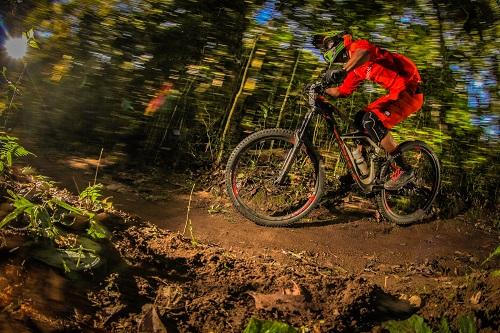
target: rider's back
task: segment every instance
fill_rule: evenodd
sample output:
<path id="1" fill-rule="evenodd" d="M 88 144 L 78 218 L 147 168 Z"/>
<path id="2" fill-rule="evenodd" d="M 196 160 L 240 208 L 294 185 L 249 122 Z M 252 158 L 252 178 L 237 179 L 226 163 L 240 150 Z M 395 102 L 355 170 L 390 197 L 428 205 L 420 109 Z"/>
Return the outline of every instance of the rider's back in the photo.
<path id="1" fill-rule="evenodd" d="M 340 89 L 342 95 L 346 95 L 352 92 L 361 81 L 365 80 L 369 80 L 379 84 L 389 91 L 389 94 L 396 98 L 400 92 L 408 89 L 415 90 L 421 80 L 420 75 L 416 66 L 411 60 L 403 55 L 383 49 L 373 44 L 366 40 L 356 40 L 346 46 L 348 50 L 352 53 L 359 49 L 367 50 L 369 53 L 369 60 L 353 70 L 351 75 L 348 75 Z"/>

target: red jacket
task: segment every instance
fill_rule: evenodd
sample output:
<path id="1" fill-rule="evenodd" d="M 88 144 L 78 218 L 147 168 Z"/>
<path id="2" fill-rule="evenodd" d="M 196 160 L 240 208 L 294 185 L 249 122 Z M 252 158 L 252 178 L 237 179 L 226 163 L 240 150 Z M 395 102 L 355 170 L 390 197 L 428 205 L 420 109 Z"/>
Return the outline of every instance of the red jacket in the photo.
<path id="1" fill-rule="evenodd" d="M 361 49 L 369 51 L 369 60 L 353 70 L 349 71 L 343 82 L 339 87 L 340 96 L 345 96 L 351 94 L 359 85 L 363 80 L 369 80 L 379 84 L 389 91 L 389 97 L 394 100 L 398 99 L 400 93 L 408 88 L 413 92 L 421 81 L 420 75 L 414 63 L 405 56 L 382 49 L 365 40 L 350 41 L 349 39 L 345 41 L 346 50 L 351 54 L 357 49 Z"/>

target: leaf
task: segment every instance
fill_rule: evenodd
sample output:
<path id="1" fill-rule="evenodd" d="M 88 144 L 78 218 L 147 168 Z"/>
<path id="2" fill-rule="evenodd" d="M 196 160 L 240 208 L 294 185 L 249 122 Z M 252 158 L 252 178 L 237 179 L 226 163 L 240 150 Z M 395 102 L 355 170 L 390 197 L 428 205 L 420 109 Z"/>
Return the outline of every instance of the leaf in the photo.
<path id="1" fill-rule="evenodd" d="M 497 248 L 481 263 L 484 264 L 489 261 L 494 257 L 500 255 L 500 246 L 497 246 Z"/>
<path id="2" fill-rule="evenodd" d="M 39 49 L 39 45 L 38 44 L 35 40 L 31 39 L 28 41 L 28 45 L 33 48 L 38 49 Z"/>
<path id="3" fill-rule="evenodd" d="M 91 236 L 91 237 L 95 239 L 99 239 L 108 238 L 109 234 L 109 231 L 101 224 L 95 221 L 91 221 L 89 229 L 87 230 L 87 234 Z"/>
<path id="4" fill-rule="evenodd" d="M 24 157 L 30 155 L 36 156 L 34 154 L 27 150 L 23 147 L 19 145 L 15 145 L 17 146 L 13 149 L 14 153 L 14 156 L 19 157 Z"/>
<path id="5" fill-rule="evenodd" d="M 23 157 L 29 155 L 34 155 L 16 142 L 18 138 L 7 136 L 0 136 L 1 145 L 0 148 L 0 160 L 9 167 L 12 166 L 13 161 L 13 157 Z"/>
<path id="6" fill-rule="evenodd" d="M 30 30 L 26 32 L 26 35 L 28 39 L 30 39 L 34 38 L 34 30 L 32 27 Z"/>
<path id="7" fill-rule="evenodd" d="M 477 331 L 475 320 L 473 316 L 471 315 L 463 315 L 459 317 L 458 318 L 458 332 L 461 333 L 476 333 Z"/>
<path id="8" fill-rule="evenodd" d="M 298 331 L 297 329 L 285 323 L 280 322 L 276 321 L 261 320 L 253 318 L 251 318 L 243 333 L 297 333 Z"/>
<path id="9" fill-rule="evenodd" d="M 10 222 L 15 219 L 24 212 L 25 209 L 23 208 L 16 208 L 15 210 L 10 213 L 1 221 L 0 222 L 0 229 L 1 229 Z"/>
<path id="10" fill-rule="evenodd" d="M 86 237 L 79 237 L 77 240 L 77 244 L 79 244 L 87 251 L 95 253 L 99 253 L 102 249 L 102 246 L 97 242 Z"/>
<path id="11" fill-rule="evenodd" d="M 423 318 L 417 315 L 412 315 L 411 317 L 405 320 L 399 321 L 393 320 L 385 322 L 382 325 L 383 328 L 389 330 L 390 333 L 398 333 L 402 332 L 411 333 L 433 333 L 429 326 L 425 323 Z"/>
<path id="12" fill-rule="evenodd" d="M 103 195 L 99 192 L 103 189 L 103 184 L 98 184 L 90 186 L 89 186 L 82 191 L 79 195 L 79 198 L 83 200 L 88 199 L 93 203 L 97 203 L 99 199 Z"/>
<path id="13" fill-rule="evenodd" d="M 436 333 L 451 333 L 451 329 L 450 331 L 448 320 L 444 317 L 442 317 L 440 322 L 439 329 L 440 330 Z"/>
<path id="14" fill-rule="evenodd" d="M 87 215 L 89 214 L 85 211 L 79 208 L 69 204 L 61 200 L 56 198 L 52 198 L 51 201 L 62 208 L 63 208 L 73 213 L 80 215 Z"/>
<path id="15" fill-rule="evenodd" d="M 73 271 L 87 270 L 99 266 L 102 262 L 101 258 L 96 254 L 82 248 L 78 249 L 57 249 L 49 246 L 34 249 L 32 254 L 34 258 L 54 267 L 62 269 L 66 272 Z"/>

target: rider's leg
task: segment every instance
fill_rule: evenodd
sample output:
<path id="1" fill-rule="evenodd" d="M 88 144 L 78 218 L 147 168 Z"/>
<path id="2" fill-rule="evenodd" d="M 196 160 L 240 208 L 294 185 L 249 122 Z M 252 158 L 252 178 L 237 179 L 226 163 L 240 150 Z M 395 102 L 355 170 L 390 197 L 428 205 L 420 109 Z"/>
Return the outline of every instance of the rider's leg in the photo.
<path id="1" fill-rule="evenodd" d="M 385 151 L 390 154 L 396 150 L 398 146 L 394 138 L 390 132 L 388 132 L 386 136 L 380 141 L 380 144 Z"/>
<path id="2" fill-rule="evenodd" d="M 379 118 L 377 114 L 369 110 L 365 111 L 360 111 L 355 117 L 355 124 L 358 129 L 369 136 L 375 143 L 380 144 L 387 136 L 389 132 L 382 122 Z"/>
<path id="3" fill-rule="evenodd" d="M 394 162 L 394 171 L 390 179 L 384 184 L 384 188 L 391 190 L 395 190 L 400 188 L 410 181 L 413 177 L 413 172 L 409 166 L 404 161 L 397 144 L 390 132 L 384 125 L 375 112 L 367 111 L 356 116 L 356 123 L 358 128 L 369 136 L 373 141 L 377 143 L 388 153 L 393 157 Z"/>
<path id="4" fill-rule="evenodd" d="M 388 95 L 382 97 L 367 106 L 367 110 L 373 113 L 387 130 L 384 134 L 383 138 L 379 141 L 383 149 L 392 156 L 396 166 L 390 180 L 384 184 L 384 188 L 391 190 L 395 190 L 400 188 L 413 178 L 413 172 L 409 166 L 405 163 L 401 155 L 397 144 L 388 130 L 393 127 L 405 119 L 411 114 L 418 111 L 422 106 L 424 98 L 422 93 L 413 93 L 408 91 L 404 91 L 398 95 L 398 100 L 394 100 Z"/>

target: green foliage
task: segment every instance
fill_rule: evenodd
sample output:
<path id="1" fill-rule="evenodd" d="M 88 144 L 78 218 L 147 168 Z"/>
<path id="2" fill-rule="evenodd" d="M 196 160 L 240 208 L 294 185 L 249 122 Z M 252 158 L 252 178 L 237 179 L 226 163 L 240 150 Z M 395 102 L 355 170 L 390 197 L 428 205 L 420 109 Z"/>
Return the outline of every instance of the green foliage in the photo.
<path id="1" fill-rule="evenodd" d="M 57 198 L 52 198 L 50 201 L 50 202 L 55 204 L 60 207 L 70 212 L 74 213 L 78 215 L 85 215 L 89 214 L 89 213 L 68 203 Z"/>
<path id="2" fill-rule="evenodd" d="M 222 204 L 218 203 L 213 203 L 215 204 L 211 204 L 208 209 L 208 213 L 212 215 L 213 214 L 227 213 L 228 212 L 226 208 Z"/>
<path id="3" fill-rule="evenodd" d="M 36 248 L 32 251 L 32 255 L 37 259 L 44 262 L 50 266 L 57 267 L 63 270 L 67 273 L 73 271 L 88 270 L 96 267 L 102 263 L 102 259 L 98 254 L 94 247 L 89 247 L 89 240 L 84 241 L 80 238 L 77 242 L 81 244 L 77 247 L 67 248 L 55 248 L 52 246 L 43 246 Z M 85 243 L 87 247 L 85 247 L 80 243 Z"/>
<path id="4" fill-rule="evenodd" d="M 444 318 L 441 318 L 439 326 L 437 333 L 452 333 L 447 319 L 443 317 Z"/>
<path id="5" fill-rule="evenodd" d="M 109 201 L 108 198 L 101 199 L 103 195 L 102 196 L 102 191 L 104 187 L 102 184 L 94 184 L 96 185 L 91 185 L 84 189 L 79 195 L 80 199 L 89 210 L 96 211 L 102 209 L 106 211 L 112 208 L 112 202 Z"/>
<path id="6" fill-rule="evenodd" d="M 496 256 L 500 256 L 500 246 L 496 246 L 498 247 L 484 260 L 482 264 L 484 264 L 489 261 L 493 259 Z"/>
<path id="7" fill-rule="evenodd" d="M 251 318 L 245 329 L 242 333 L 298 333 L 299 331 L 295 328 L 285 323 L 280 322 L 276 321 L 262 320 Z"/>
<path id="8" fill-rule="evenodd" d="M 48 199 L 41 199 L 41 203 L 34 203 L 25 197 L 8 190 L 9 197 L 15 209 L 0 222 L 0 229 L 15 221 L 26 224 L 24 227 L 35 235 L 53 240 L 48 244 L 43 242 L 33 248 L 34 257 L 52 266 L 61 268 L 67 272 L 75 270 L 84 270 L 93 268 L 99 265 L 102 260 L 99 255 L 100 246 L 95 242 L 85 237 L 79 237 L 74 243 L 64 246 L 54 246 L 61 239 L 68 238 L 65 232 L 56 225 L 68 225 L 65 221 L 69 218 L 82 218 L 88 220 L 89 225 L 86 231 L 87 235 L 94 239 L 109 238 L 109 231 L 96 220 L 96 214 L 84 208 L 78 207 L 56 197 Z M 99 196 L 89 194 L 93 191 L 87 191 L 92 199 L 98 200 Z"/>
<path id="9" fill-rule="evenodd" d="M 97 184 L 95 185 L 89 186 L 82 191 L 79 195 L 80 200 L 87 200 L 91 202 L 92 203 L 97 203 L 102 196 L 101 191 L 103 189 L 103 185 L 101 184 Z"/>
<path id="10" fill-rule="evenodd" d="M 32 27 L 30 30 L 24 33 L 25 37 L 27 38 L 27 42 L 30 47 L 37 49 L 39 49 L 39 47 L 38 43 L 35 38 L 34 34 L 34 30 Z"/>
<path id="11" fill-rule="evenodd" d="M 54 238 L 59 232 L 53 223 L 54 220 L 47 208 L 47 204 L 36 204 L 24 197 L 20 196 L 9 190 L 8 191 L 9 195 L 15 209 L 0 221 L 0 228 L 4 227 L 9 223 L 19 218 L 21 219 L 26 218 L 28 223 L 27 228 L 36 234 L 50 238 Z"/>
<path id="12" fill-rule="evenodd" d="M 468 315 L 464 315 L 457 318 L 458 325 L 457 323 L 459 333 L 476 333 L 477 331 L 476 324 L 473 316 Z"/>
<path id="13" fill-rule="evenodd" d="M 14 207 L 15 207 L 14 211 L 13 211 L 6 216 L 4 218 L 0 223 L 0 228 L 2 228 L 10 222 L 15 219 L 19 216 L 24 213 L 24 211 L 32 209 L 35 205 L 28 200 L 23 197 L 18 196 L 14 193 L 12 191 L 8 191 L 10 198 L 13 202 Z"/>
<path id="14" fill-rule="evenodd" d="M 109 237 L 109 233 L 106 228 L 97 221 L 95 212 L 86 209 L 78 207 L 56 197 L 44 200 L 40 204 L 32 202 L 25 197 L 19 195 L 8 189 L 9 197 L 15 209 L 0 221 L 0 228 L 4 227 L 8 224 L 17 219 L 27 219 L 28 223 L 27 227 L 37 234 L 44 235 L 52 238 L 58 234 L 58 230 L 54 223 L 59 222 L 66 224 L 64 221 L 67 217 L 68 213 L 74 217 L 72 218 L 80 217 L 88 219 L 89 223 L 89 227 L 87 230 L 87 234 L 96 239 Z M 92 192 L 97 203 L 101 202 L 95 192 Z M 85 193 L 91 193 L 90 190 Z M 86 195 L 84 198 L 88 198 Z M 95 202 L 93 207 L 95 208 Z"/>
<path id="15" fill-rule="evenodd" d="M 497 256 L 500 256 L 500 246 L 497 246 L 497 247 L 482 263 L 483 265 Z M 496 269 L 491 272 L 491 276 L 495 277 L 499 277 L 500 275 L 500 269 Z"/>
<path id="16" fill-rule="evenodd" d="M 412 315 L 411 317 L 405 320 L 399 321 L 393 320 L 383 323 L 382 327 L 387 330 L 391 333 L 398 333 L 402 332 L 413 333 L 432 333 L 431 328 L 425 323 L 423 318 L 417 315 Z"/>
<path id="17" fill-rule="evenodd" d="M 93 219 L 91 219 L 90 223 L 90 227 L 88 228 L 87 233 L 90 236 L 95 239 L 98 239 L 109 238 L 109 231 L 101 224 Z"/>
<path id="18" fill-rule="evenodd" d="M 11 167 L 15 158 L 24 157 L 30 155 L 35 155 L 27 150 L 17 142 L 18 139 L 14 137 L 6 135 L 0 135 L 0 172 L 4 171 L 6 167 Z"/>
<path id="19" fill-rule="evenodd" d="M 484 17 L 464 22 L 463 13 L 452 8 L 459 2 L 381 2 L 343 1 L 327 8 L 318 2 L 282 2 L 270 24 L 261 24 L 250 19 L 266 4 L 238 0 L 226 3 L 217 10 L 207 1 L 183 2 L 148 0 L 122 6 L 114 2 L 83 0 L 49 5 L 45 2 L 35 6 L 23 23 L 46 32 L 48 37 L 38 37 L 41 48 L 30 53 L 30 65 L 43 71 L 29 71 L 40 93 L 21 95 L 28 127 L 35 128 L 59 145 L 61 141 L 83 141 L 85 145 L 106 142 L 112 147 L 125 145 L 125 151 L 130 160 L 148 162 L 150 157 L 156 162 L 184 166 L 193 160 L 211 162 L 218 154 L 211 148 L 223 145 L 217 140 L 228 121 L 227 149 L 231 149 L 247 132 L 276 125 L 283 104 L 282 128 L 295 128 L 305 109 L 300 90 L 305 83 L 315 80 L 325 65 L 307 46 L 312 31 L 349 29 L 356 38 L 367 38 L 384 48 L 404 54 L 416 63 L 424 81 L 425 103 L 423 110 L 397 127 L 398 141 L 417 139 L 425 141 L 435 148 L 443 165 L 445 193 L 460 194 L 456 203 L 466 202 L 465 207 L 485 203 L 491 206 L 498 189 L 498 157 L 483 150 L 498 151 L 498 137 L 488 132 L 498 121 L 495 60 L 497 47 L 496 29 L 497 7 L 491 2 L 482 2 Z M 380 95 L 380 90 L 364 84 L 352 97 L 336 101 L 346 113 L 354 114 Z M 172 82 L 176 96 L 170 95 L 157 113 L 144 118 L 144 108 L 166 80 Z M 315 142 L 323 151 L 333 146 L 328 129 L 320 124 L 315 127 Z M 228 111 L 241 84 L 245 87 L 229 122 Z M 241 78 L 246 64 L 250 64 L 246 84 Z M 256 35 L 260 36 L 253 54 L 249 50 Z M 342 131 L 350 126 L 351 121 L 342 121 Z M 30 42 L 35 33 L 31 30 L 25 33 Z M 0 94 L 0 110 L 7 106 Z M 447 205 L 452 199 L 446 196 L 440 203 Z M 160 48 L 158 41 L 170 41 Z M 295 69 L 298 50 L 301 57 Z M 40 112 L 41 103 L 47 112 Z M 184 156 L 190 159 L 178 163 Z"/>
<path id="20" fill-rule="evenodd" d="M 415 314 L 408 319 L 399 321 L 395 320 L 388 321 L 383 323 L 382 327 L 392 333 L 399 333 L 403 332 L 408 333 L 449 333 L 453 332 L 464 333 L 476 333 L 477 329 L 474 316 L 470 315 L 463 315 L 456 318 L 456 330 L 452 330 L 447 319 L 443 317 L 440 321 L 439 325 L 435 331 L 425 322 L 423 318 Z"/>

